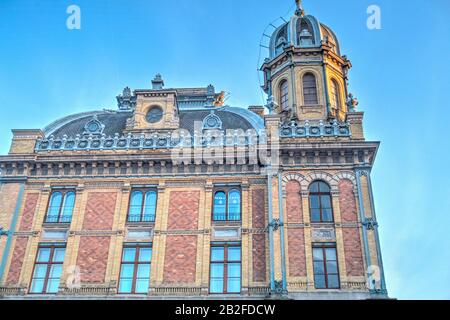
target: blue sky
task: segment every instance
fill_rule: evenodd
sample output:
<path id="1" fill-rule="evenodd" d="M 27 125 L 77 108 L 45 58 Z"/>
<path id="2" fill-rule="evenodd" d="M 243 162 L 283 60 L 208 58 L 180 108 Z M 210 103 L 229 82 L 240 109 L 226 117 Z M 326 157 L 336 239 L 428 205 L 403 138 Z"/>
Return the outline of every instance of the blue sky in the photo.
<path id="1" fill-rule="evenodd" d="M 10 128 L 41 128 L 55 119 L 75 112 L 116 107 L 115 97 L 126 86 L 133 88 L 148 88 L 155 73 L 161 72 L 168 87 L 216 85 L 216 89 L 229 92 L 228 104 L 242 107 L 263 103 L 257 71 L 261 35 L 268 24 L 280 16 L 289 16 L 294 11 L 294 0 L 189 0 L 185 1 L 167 0 L 0 0 L 0 134 L 0 154 L 7 154 L 11 137 Z M 306 11 L 331 27 L 338 35 L 343 53 L 354 63 L 350 75 L 350 91 L 355 93 L 365 114 L 365 129 L 369 140 L 383 141 L 373 172 L 373 180 L 388 287 L 391 296 L 402 299 L 450 299 L 450 239 L 448 229 L 450 225 L 450 162 L 448 114 L 450 30 L 448 22 L 450 4 L 449 0 L 350 0 L 344 1 L 322 0 L 303 0 Z M 366 25 L 366 8 L 372 4 L 380 5 L 382 12 L 382 30 L 367 30 Z M 80 5 L 82 16 L 81 30 L 66 29 L 66 8 L 72 4 Z"/>

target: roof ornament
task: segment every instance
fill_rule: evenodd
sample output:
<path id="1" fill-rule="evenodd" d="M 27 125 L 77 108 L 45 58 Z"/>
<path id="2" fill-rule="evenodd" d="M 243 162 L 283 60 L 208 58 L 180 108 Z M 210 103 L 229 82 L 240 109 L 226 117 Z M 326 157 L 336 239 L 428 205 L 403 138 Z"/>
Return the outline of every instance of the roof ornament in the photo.
<path id="1" fill-rule="evenodd" d="M 222 129 L 222 122 L 220 118 L 215 114 L 214 110 L 211 110 L 211 113 L 204 118 L 203 121 L 203 130 L 220 129 L 218 130 Z"/>
<path id="2" fill-rule="evenodd" d="M 221 91 L 218 95 L 217 94 L 215 98 L 214 105 L 216 107 L 222 107 L 224 105 L 225 101 L 225 91 Z"/>
<path id="3" fill-rule="evenodd" d="M 156 74 L 154 79 L 152 81 L 152 89 L 155 90 L 162 90 L 164 87 L 164 80 L 162 78 L 161 74 L 157 73 L 159 74 Z"/>
<path id="4" fill-rule="evenodd" d="M 84 133 L 82 134 L 95 135 L 102 134 L 105 128 L 105 125 L 99 121 L 97 115 L 94 115 L 91 120 L 87 122 L 84 128 Z"/>
<path id="5" fill-rule="evenodd" d="M 299 16 L 303 17 L 305 14 L 302 4 L 302 0 L 295 0 L 296 2 L 296 4 L 297 8 L 295 13 L 298 17 Z"/>
<path id="6" fill-rule="evenodd" d="M 116 97 L 118 102 L 118 106 L 119 110 L 124 111 L 128 111 L 134 109 L 136 104 L 136 98 L 132 93 L 131 89 L 129 87 L 125 87 L 123 90 L 122 94 Z"/>
<path id="7" fill-rule="evenodd" d="M 357 111 L 357 107 L 359 104 L 358 100 L 351 92 L 348 96 L 347 103 L 348 111 L 351 112 L 355 112 Z"/>

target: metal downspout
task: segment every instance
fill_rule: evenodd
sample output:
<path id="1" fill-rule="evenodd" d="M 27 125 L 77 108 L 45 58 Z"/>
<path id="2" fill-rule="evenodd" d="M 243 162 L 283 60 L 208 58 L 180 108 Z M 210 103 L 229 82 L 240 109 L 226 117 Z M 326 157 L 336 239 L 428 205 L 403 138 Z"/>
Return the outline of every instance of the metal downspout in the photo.
<path id="1" fill-rule="evenodd" d="M 368 269 L 371 265 L 371 259 L 368 240 L 367 233 L 367 227 L 365 223 L 366 220 L 364 204 L 363 201 L 361 184 L 360 179 L 360 175 L 361 171 L 357 170 L 356 171 L 356 178 L 358 193 L 358 200 L 360 211 L 359 209 L 360 215 L 360 220 L 362 224 L 362 231 L 365 256 L 366 264 L 366 274 L 367 280 L 369 277 Z"/>
<path id="2" fill-rule="evenodd" d="M 284 215 L 282 185 L 282 175 L 280 171 L 278 174 L 278 196 L 280 219 L 280 235 L 281 239 L 280 243 L 281 247 L 281 256 L 282 262 L 281 260 L 282 274 L 282 285 L 283 291 L 286 295 L 288 293 L 287 288 L 286 264 L 285 255 L 285 243 L 284 220 Z"/>
<path id="3" fill-rule="evenodd" d="M 274 253 L 273 232 L 273 228 L 269 225 L 268 229 L 269 229 L 269 242 L 270 264 L 270 288 L 271 292 L 275 292 L 275 284 L 274 261 Z M 268 197 L 268 206 L 269 224 L 271 223 L 273 218 L 273 208 L 272 210 L 273 203 L 272 196 L 273 198 L 272 183 L 272 174 L 271 169 L 268 169 L 267 177 Z"/>
<path id="4" fill-rule="evenodd" d="M 20 186 L 19 192 L 17 200 L 10 227 L 7 233 L 7 239 L 0 266 L 0 284 L 3 284 L 3 279 L 4 273 L 10 252 L 14 233 L 15 231 L 21 207 L 23 196 L 25 184 L 23 182 Z"/>
<path id="5" fill-rule="evenodd" d="M 323 63 L 323 67 L 324 81 L 325 97 L 326 103 L 327 116 L 331 115 L 330 114 L 330 109 L 329 96 L 328 83 L 327 72 L 325 63 Z"/>

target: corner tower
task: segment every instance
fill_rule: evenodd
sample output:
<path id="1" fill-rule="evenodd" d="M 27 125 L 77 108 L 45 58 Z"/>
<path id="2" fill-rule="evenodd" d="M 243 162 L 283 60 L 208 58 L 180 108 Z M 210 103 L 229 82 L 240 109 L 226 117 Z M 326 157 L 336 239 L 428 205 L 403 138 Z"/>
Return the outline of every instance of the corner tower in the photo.
<path id="1" fill-rule="evenodd" d="M 268 109 L 273 113 L 282 114 L 285 122 L 293 120 L 332 120 L 336 119 L 340 122 L 345 121 L 348 110 L 346 98 L 348 94 L 347 89 L 347 74 L 352 65 L 345 55 L 341 55 L 339 41 L 331 29 L 317 20 L 314 16 L 306 15 L 300 0 L 296 0 L 297 10 L 290 20 L 284 23 L 275 30 L 271 36 L 269 48 L 269 57 L 265 59 L 261 69 L 264 74 L 264 83 L 263 88 L 268 95 Z"/>

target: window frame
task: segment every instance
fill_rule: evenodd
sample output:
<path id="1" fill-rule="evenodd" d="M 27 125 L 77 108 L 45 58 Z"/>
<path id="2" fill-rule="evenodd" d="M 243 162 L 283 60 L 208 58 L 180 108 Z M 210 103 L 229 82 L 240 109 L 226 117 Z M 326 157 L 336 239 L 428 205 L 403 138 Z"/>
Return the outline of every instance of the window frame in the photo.
<path id="1" fill-rule="evenodd" d="M 69 189 L 53 189 L 50 194 L 47 204 L 46 213 L 44 219 L 44 223 L 47 224 L 69 224 L 72 222 L 73 214 L 74 208 L 75 210 L 76 200 L 77 196 L 76 191 L 73 187 Z M 51 208 L 51 204 L 53 197 L 53 196 L 58 193 L 60 193 L 62 197 L 58 212 L 57 219 L 57 221 L 48 221 L 48 218 L 52 216 L 48 214 Z M 75 194 L 74 195 L 74 203 L 70 217 L 70 221 L 62 221 L 63 214 L 63 210 L 65 206 L 67 195 L 71 193 Z"/>
<path id="2" fill-rule="evenodd" d="M 316 75 L 311 72 L 306 72 L 302 77 L 303 98 L 305 107 L 306 106 L 312 106 L 317 105 L 319 104 L 319 100 L 317 86 L 317 79 Z M 308 87 L 304 86 L 309 83 L 305 81 L 308 76 L 312 76 L 311 82 L 311 84 L 313 79 L 314 85 L 315 86 Z M 310 97 L 313 96 L 315 97 L 314 103 L 309 103 L 309 101 L 307 102 L 306 96 Z M 314 90 L 314 93 L 306 93 L 307 90 Z M 307 100 L 312 100 L 311 98 Z"/>
<path id="3" fill-rule="evenodd" d="M 67 249 L 66 243 L 60 244 L 55 243 L 51 244 L 40 244 L 36 253 L 35 259 L 31 276 L 31 279 L 29 287 L 29 294 L 36 295 L 56 295 L 59 291 L 59 287 L 57 292 L 47 292 L 47 289 L 51 268 L 54 265 L 59 265 L 63 266 Z M 46 265 L 46 275 L 45 273 L 43 288 L 42 292 L 31 292 L 35 278 L 35 271 L 37 265 Z M 49 258 L 47 262 L 38 262 L 39 254 L 41 249 L 50 249 L 50 253 Z M 64 249 L 64 257 L 63 261 L 59 262 L 54 262 L 53 260 L 55 249 Z M 59 280 L 61 280 L 62 272 L 61 273 Z"/>
<path id="4" fill-rule="evenodd" d="M 148 294 L 149 288 L 150 290 L 151 269 L 153 257 L 153 243 L 126 243 L 123 245 L 120 263 L 119 275 L 117 291 L 118 294 L 124 295 L 128 294 L 133 295 L 143 295 Z M 136 284 L 138 279 L 137 274 L 138 269 L 139 265 L 150 265 L 149 284 L 147 293 L 136 292 Z M 122 279 L 121 274 L 122 268 L 124 264 L 129 265 L 133 265 L 133 272 L 132 285 L 131 292 L 120 292 L 121 282 Z M 139 261 L 141 249 L 151 249 L 151 255 L 150 262 L 141 262 Z M 126 248 L 132 248 L 136 249 L 134 258 L 133 262 L 124 261 L 124 253 Z"/>
<path id="5" fill-rule="evenodd" d="M 209 287 L 208 292 L 212 295 L 233 295 L 233 294 L 237 295 L 242 293 L 242 244 L 239 242 L 212 242 L 210 245 L 210 251 L 209 274 Z M 239 292 L 228 292 L 228 279 L 229 281 L 228 272 L 228 264 L 238 263 L 239 262 L 240 266 L 240 288 Z M 219 293 L 215 292 L 211 292 L 211 272 L 213 264 L 222 265 L 224 266 L 223 273 L 223 292 Z M 224 261 L 212 261 L 212 248 L 224 248 Z M 228 261 L 228 254 L 229 248 L 240 248 L 240 260 L 238 261 Z"/>
<path id="6" fill-rule="evenodd" d="M 335 243 L 314 243 L 312 247 L 313 253 L 313 267 L 314 285 L 316 290 L 341 290 L 341 283 L 339 265 L 339 261 L 337 247 Z M 323 266 L 324 274 L 316 274 L 315 262 L 321 262 L 314 259 L 314 250 L 319 249 L 322 251 Z M 318 288 L 315 279 L 316 275 L 324 276 L 325 280 L 325 288 Z M 338 287 L 329 287 L 329 276 L 337 276 L 338 283 Z M 334 261 L 336 264 L 336 273 L 329 273 L 328 271 L 327 262 Z M 330 260 L 328 259 L 326 251 L 328 249 L 334 249 L 334 253 L 336 257 L 336 260 Z"/>
<path id="7" fill-rule="evenodd" d="M 341 107 L 341 89 L 339 84 L 337 80 L 335 79 L 331 79 L 331 91 L 330 89 L 331 95 L 330 103 L 332 109 L 339 110 Z M 332 102 L 336 102 L 334 106 Z"/>
<path id="8" fill-rule="evenodd" d="M 309 204 L 310 216 L 311 223 L 334 223 L 335 220 L 334 217 L 333 199 L 330 185 L 324 181 L 320 180 L 316 180 L 311 183 L 308 189 L 309 193 L 308 200 L 309 200 Z M 330 221 L 324 221 L 324 217 L 323 210 L 324 208 L 322 204 L 322 196 L 329 196 L 330 201 L 331 219 Z M 312 210 L 313 210 L 311 203 L 311 197 L 313 196 L 317 196 L 319 201 L 319 203 L 320 221 L 314 221 L 313 218 L 313 214 Z M 327 185 L 330 191 L 328 192 L 321 192 L 320 187 L 321 182 Z M 312 192 L 311 189 L 313 185 L 313 184 L 318 183 L 318 192 Z"/>
<path id="9" fill-rule="evenodd" d="M 156 187 L 137 187 L 131 189 L 129 199 L 127 215 L 126 222 L 127 224 L 140 223 L 155 223 L 158 205 L 158 191 Z M 137 221 L 130 220 L 130 214 L 132 207 L 132 200 L 133 194 L 136 192 L 142 192 L 141 211 L 139 215 L 139 220 Z M 146 197 L 149 192 L 153 192 L 156 194 L 155 205 L 155 212 L 153 216 L 149 221 L 145 221 L 144 218 L 145 214 Z"/>
<path id="10" fill-rule="evenodd" d="M 240 186 L 229 186 L 225 187 L 220 187 L 214 188 L 213 192 L 212 207 L 212 222 L 216 223 L 219 222 L 241 222 L 242 220 L 242 190 Z M 230 219 L 229 214 L 230 216 L 229 209 L 229 194 L 235 190 L 239 192 L 240 199 L 239 210 L 239 219 Z M 221 192 L 225 193 L 225 219 L 223 220 L 216 220 L 215 215 L 215 202 L 216 194 L 218 193 Z"/>
<path id="11" fill-rule="evenodd" d="M 288 80 L 284 79 L 280 82 L 279 87 L 279 101 L 280 109 L 283 110 L 287 110 L 289 107 L 289 84 Z"/>

